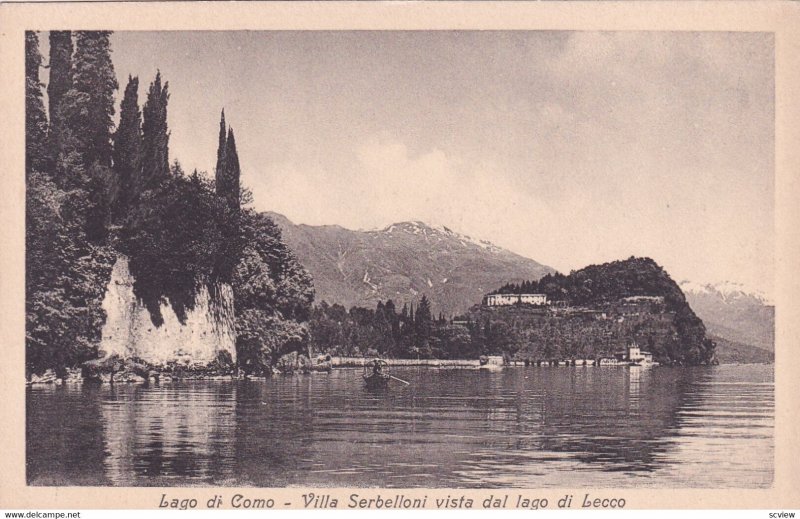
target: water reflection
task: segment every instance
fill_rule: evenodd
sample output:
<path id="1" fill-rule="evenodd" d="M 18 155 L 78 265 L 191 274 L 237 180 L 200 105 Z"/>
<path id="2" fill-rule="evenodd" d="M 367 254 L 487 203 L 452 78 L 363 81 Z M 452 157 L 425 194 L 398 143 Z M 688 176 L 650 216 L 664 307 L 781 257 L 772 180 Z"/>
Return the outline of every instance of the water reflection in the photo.
<path id="1" fill-rule="evenodd" d="M 92 385 L 78 386 L 46 386 L 35 389 L 28 389 L 26 401 L 26 469 L 28 481 L 41 485 L 108 485 L 113 483 L 106 475 L 104 463 L 107 453 L 105 449 L 105 436 L 102 429 L 102 389 Z"/>
<path id="2" fill-rule="evenodd" d="M 28 390 L 28 477 L 30 484 L 169 485 L 452 487 L 640 486 L 681 487 L 762 487 L 771 485 L 774 411 L 771 366 L 726 366 L 696 369 L 558 368 L 515 368 L 498 372 L 419 369 L 405 369 L 400 376 L 412 384 L 394 386 L 386 393 L 366 392 L 357 370 L 339 370 L 329 374 L 234 382 L 194 382 L 148 387 L 141 386 L 32 388 Z"/>
<path id="3" fill-rule="evenodd" d="M 236 386 L 232 384 L 213 384 L 194 382 L 170 384 L 163 387 L 127 386 L 110 388 L 102 408 L 102 424 L 105 434 L 107 455 L 105 459 L 106 473 L 115 484 L 127 485 L 146 484 L 170 484 L 170 480 L 176 480 L 176 484 L 206 480 L 211 473 L 232 479 L 233 473 L 224 461 L 233 457 L 234 449 L 231 439 L 235 432 L 233 425 L 236 415 Z"/>

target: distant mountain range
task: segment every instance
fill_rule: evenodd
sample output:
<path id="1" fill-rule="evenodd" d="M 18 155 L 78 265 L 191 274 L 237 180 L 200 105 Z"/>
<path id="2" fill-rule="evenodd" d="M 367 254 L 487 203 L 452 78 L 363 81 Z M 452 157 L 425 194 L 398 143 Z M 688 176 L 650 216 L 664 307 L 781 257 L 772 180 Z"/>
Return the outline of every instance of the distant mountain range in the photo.
<path id="1" fill-rule="evenodd" d="M 294 224 L 284 216 L 276 213 L 267 213 L 281 229 L 285 241 L 313 277 L 318 302 L 339 303 L 348 308 L 352 306 L 372 307 L 380 300 L 393 299 L 399 308 L 404 303 L 418 301 L 424 293 L 431 301 L 435 313 L 442 312 L 447 316 L 463 313 L 489 292 L 505 284 L 538 279 L 554 269 L 484 241 L 479 241 L 444 227 L 433 227 L 417 221 L 396 223 L 380 230 L 356 231 L 334 225 L 316 226 Z M 710 337 L 718 339 L 720 360 L 730 362 L 769 361 L 774 350 L 774 306 L 762 296 L 748 292 L 740 285 L 732 283 L 705 285 L 685 281 L 679 284 L 691 307 L 704 322 Z"/>
<path id="2" fill-rule="evenodd" d="M 748 291 L 741 285 L 732 283 L 708 284 L 703 285 L 684 281 L 680 286 L 692 308 L 703 319 L 707 329 L 710 333 L 730 340 L 752 345 L 768 351 L 774 351 L 774 306 L 764 296 Z"/>
<path id="3" fill-rule="evenodd" d="M 461 313 L 480 301 L 486 293 L 506 283 L 540 278 L 554 269 L 484 241 L 476 240 L 445 227 L 433 227 L 417 221 L 396 223 L 380 230 L 356 231 L 334 225 L 316 226 L 294 224 L 284 216 L 276 213 L 267 213 L 281 229 L 285 241 L 313 277 L 317 302 L 339 303 L 348 308 L 352 306 L 374 307 L 379 300 L 392 299 L 400 309 L 404 303 L 418 301 L 424 293 L 431 301 L 434 313 L 442 312 L 447 316 Z"/>

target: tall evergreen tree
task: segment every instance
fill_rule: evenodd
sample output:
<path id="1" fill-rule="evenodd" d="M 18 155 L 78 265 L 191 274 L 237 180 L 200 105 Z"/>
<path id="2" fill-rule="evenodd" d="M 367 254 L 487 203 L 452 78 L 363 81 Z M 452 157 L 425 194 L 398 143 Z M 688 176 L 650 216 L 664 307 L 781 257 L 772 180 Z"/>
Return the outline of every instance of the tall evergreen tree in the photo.
<path id="1" fill-rule="evenodd" d="M 240 167 L 233 129 L 229 127 L 226 145 L 225 162 L 224 190 L 223 195 L 228 203 L 229 207 L 237 211 L 240 209 Z"/>
<path id="2" fill-rule="evenodd" d="M 57 117 L 59 123 L 52 133 L 52 142 L 57 143 L 58 151 L 55 163 L 56 177 L 59 186 L 65 189 L 80 189 L 86 193 L 86 202 L 82 210 L 85 217 L 85 229 L 89 240 L 97 245 L 105 240 L 110 215 L 109 192 L 112 145 L 111 138 L 114 125 L 114 92 L 118 87 L 110 52 L 110 31 L 82 31 L 77 33 L 72 70 L 72 86 L 58 104 Z"/>
<path id="3" fill-rule="evenodd" d="M 40 53 L 38 35 L 32 31 L 27 31 L 25 43 L 26 104 L 26 174 L 30 175 L 32 171 L 43 171 L 46 167 L 47 118 L 45 112 L 43 100 L 42 86 L 39 76 L 39 71 L 42 61 L 42 57 Z"/>
<path id="4" fill-rule="evenodd" d="M 72 86 L 72 58 L 74 50 L 71 31 L 51 31 L 49 35 L 50 48 L 49 53 L 49 79 L 47 87 L 50 123 L 49 147 L 53 160 L 57 158 L 60 147 L 57 137 L 61 136 L 63 132 L 60 108 L 63 98 Z"/>
<path id="5" fill-rule="evenodd" d="M 103 193 L 102 185 L 98 185 L 103 168 L 97 161 L 90 165 L 84 163 L 89 123 L 92 119 L 90 94 L 72 89 L 63 97 L 58 113 L 65 114 L 63 127 L 51 132 L 61 147 L 55 163 L 50 163 L 52 156 L 47 145 L 47 129 L 37 69 L 41 62 L 35 33 L 28 33 L 26 40 L 26 62 L 27 76 L 28 94 L 26 109 L 27 119 L 39 122 L 28 129 L 28 150 L 33 151 L 32 143 L 39 142 L 38 151 L 31 154 L 33 163 L 48 163 L 48 173 L 59 172 L 56 178 L 33 170 L 27 178 L 26 192 L 26 365 L 29 372 L 39 373 L 52 367 L 58 376 L 65 376 L 66 368 L 96 356 L 104 314 L 101 304 L 111 267 L 111 256 L 106 248 L 95 246 L 101 236 L 103 207 L 95 195 Z M 68 122 L 75 123 L 75 128 L 68 127 Z"/>
<path id="6" fill-rule="evenodd" d="M 226 132 L 226 126 L 224 109 L 221 114 L 219 140 L 217 155 L 217 163 L 215 171 L 215 183 L 217 195 L 225 199 L 228 205 L 228 207 L 238 212 L 240 209 L 240 167 L 233 129 L 228 127 Z"/>
<path id="7" fill-rule="evenodd" d="M 215 169 L 215 180 L 217 185 L 219 185 L 219 179 L 221 175 L 224 175 L 225 169 L 225 156 L 227 144 L 227 128 L 225 118 L 224 108 L 221 113 L 219 137 L 217 155 L 217 161 Z M 217 192 L 219 195 L 219 190 L 217 187 Z"/>
<path id="8" fill-rule="evenodd" d="M 133 196 L 134 182 L 138 177 L 141 171 L 142 135 L 142 118 L 138 103 L 138 77 L 129 77 L 120 109 L 120 123 L 114 137 L 114 153 L 113 157 L 115 178 L 112 200 L 112 217 L 117 221 L 125 215 Z"/>
<path id="9" fill-rule="evenodd" d="M 74 101 L 80 106 L 75 120 L 70 122 L 79 142 L 79 151 L 87 168 L 97 163 L 101 166 L 110 167 L 112 160 L 112 146 L 111 139 L 114 126 L 114 93 L 118 88 L 113 64 L 111 60 L 110 31 L 78 31 L 76 35 L 76 43 L 72 73 L 72 89 L 75 93 Z"/>
<path id="10" fill-rule="evenodd" d="M 155 80 L 151 83 L 143 110 L 142 137 L 142 173 L 137 188 L 137 193 L 155 187 L 169 175 L 169 152 L 168 148 L 169 138 L 167 123 L 167 106 L 169 97 L 167 81 L 162 88 L 160 70 L 156 76 Z"/>
<path id="11" fill-rule="evenodd" d="M 415 319 L 415 328 L 418 338 L 422 340 L 427 339 L 430 335 L 432 324 L 432 315 L 430 303 L 425 295 L 423 295 L 417 308 Z"/>

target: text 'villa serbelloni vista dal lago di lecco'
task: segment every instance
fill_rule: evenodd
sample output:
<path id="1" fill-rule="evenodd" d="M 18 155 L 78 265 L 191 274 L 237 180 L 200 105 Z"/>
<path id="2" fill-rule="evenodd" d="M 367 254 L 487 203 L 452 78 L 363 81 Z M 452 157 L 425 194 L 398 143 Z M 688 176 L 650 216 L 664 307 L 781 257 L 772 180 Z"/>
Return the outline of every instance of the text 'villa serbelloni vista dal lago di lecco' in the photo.
<path id="1" fill-rule="evenodd" d="M 119 32 L 62 30 L 25 33 L 26 167 L 26 482 L 32 486 L 164 486 L 454 488 L 770 488 L 774 478 L 773 38 L 750 32 L 432 31 Z"/>

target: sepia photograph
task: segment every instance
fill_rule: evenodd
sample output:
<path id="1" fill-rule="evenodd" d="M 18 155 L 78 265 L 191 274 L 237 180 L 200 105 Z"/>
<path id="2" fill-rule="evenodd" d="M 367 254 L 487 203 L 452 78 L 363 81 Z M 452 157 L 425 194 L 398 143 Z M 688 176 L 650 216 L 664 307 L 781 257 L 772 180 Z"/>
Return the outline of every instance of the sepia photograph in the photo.
<path id="1" fill-rule="evenodd" d="M 29 492 L 150 488 L 144 508 L 221 508 L 482 508 L 487 509 L 624 508 L 636 491 L 724 491 L 749 497 L 783 494 L 790 479 L 779 407 L 782 367 L 790 369 L 795 338 L 779 333 L 788 261 L 780 175 L 783 124 L 777 66 L 782 40 L 768 30 L 487 28 L 301 28 L 127 29 L 90 23 L 30 24 L 16 32 L 24 93 L 24 160 L 19 166 L 20 188 L 3 196 L 20 196 L 20 288 L 19 371 L 3 371 L 24 398 L 14 413 L 24 445 L 18 483 Z"/>
<path id="2" fill-rule="evenodd" d="M 773 220 L 774 140 L 773 36 L 759 33 L 481 32 L 126 32 L 66 31 L 26 32 L 26 278 L 27 482 L 32 485 L 493 487 L 769 487 L 773 479 L 774 392 Z"/>

